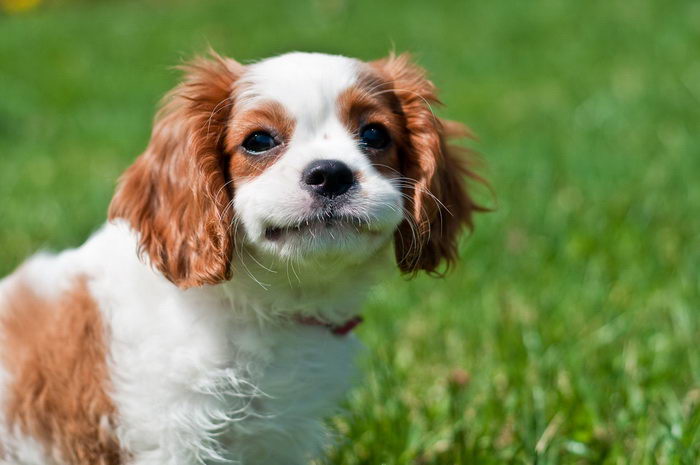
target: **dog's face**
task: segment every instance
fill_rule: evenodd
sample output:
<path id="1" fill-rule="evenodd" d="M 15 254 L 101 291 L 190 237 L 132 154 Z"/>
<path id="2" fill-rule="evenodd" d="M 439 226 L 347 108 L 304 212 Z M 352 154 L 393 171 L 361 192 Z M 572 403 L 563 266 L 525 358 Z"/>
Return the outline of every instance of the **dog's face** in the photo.
<path id="1" fill-rule="evenodd" d="M 358 61 L 343 57 L 297 53 L 274 58 L 252 65 L 237 83 L 226 146 L 232 157 L 232 177 L 234 189 L 234 213 L 248 240 L 255 247 L 272 255 L 303 260 L 330 254 L 352 259 L 363 259 L 390 239 L 403 218 L 400 174 L 395 140 L 401 137 L 400 132 L 391 133 L 400 127 L 399 116 L 392 109 L 381 88 L 374 90 L 369 67 Z"/>
<path id="2" fill-rule="evenodd" d="M 455 149 L 447 146 L 447 136 L 468 134 L 461 125 L 436 119 L 429 105 L 437 101 L 432 84 L 424 76 L 424 72 L 403 56 L 367 63 L 345 57 L 294 52 L 246 66 L 217 56 L 190 64 L 185 81 L 171 93 L 156 122 L 150 146 L 125 175 L 110 208 L 110 218 L 126 218 L 140 234 L 141 248 L 170 281 L 184 287 L 215 283 L 231 278 L 236 249 L 248 248 L 256 253 L 301 263 L 326 259 L 338 263 L 362 263 L 393 239 L 398 265 L 403 272 L 434 271 L 442 260 L 455 259 L 457 234 L 463 225 L 471 226 L 471 213 L 478 209 L 464 188 L 468 177 L 474 177 Z"/>

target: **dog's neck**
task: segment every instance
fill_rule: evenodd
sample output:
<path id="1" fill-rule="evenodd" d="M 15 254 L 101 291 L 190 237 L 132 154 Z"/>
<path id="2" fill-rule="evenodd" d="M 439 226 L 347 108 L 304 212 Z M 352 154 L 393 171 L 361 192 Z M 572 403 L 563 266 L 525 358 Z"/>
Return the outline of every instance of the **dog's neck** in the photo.
<path id="1" fill-rule="evenodd" d="M 342 325 L 357 316 L 369 291 L 391 268 L 390 247 L 387 245 L 370 258 L 358 263 L 316 262 L 298 263 L 269 260 L 251 253 L 239 254 L 233 263 L 234 275 L 231 281 L 220 285 L 235 312 L 243 317 L 252 317 L 265 321 L 286 320 L 290 318 L 314 318 L 332 325 Z"/>

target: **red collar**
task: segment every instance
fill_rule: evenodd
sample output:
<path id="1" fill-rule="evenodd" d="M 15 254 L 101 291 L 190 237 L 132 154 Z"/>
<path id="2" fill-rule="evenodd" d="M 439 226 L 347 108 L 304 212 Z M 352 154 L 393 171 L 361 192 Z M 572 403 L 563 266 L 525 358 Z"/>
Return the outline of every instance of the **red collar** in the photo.
<path id="1" fill-rule="evenodd" d="M 327 328 L 335 335 L 342 336 L 346 335 L 349 333 L 363 321 L 362 317 L 358 315 L 348 320 L 344 323 L 340 325 L 336 325 L 319 319 L 315 317 L 299 316 L 295 317 L 295 321 L 301 324 L 309 326 L 319 326 Z"/>

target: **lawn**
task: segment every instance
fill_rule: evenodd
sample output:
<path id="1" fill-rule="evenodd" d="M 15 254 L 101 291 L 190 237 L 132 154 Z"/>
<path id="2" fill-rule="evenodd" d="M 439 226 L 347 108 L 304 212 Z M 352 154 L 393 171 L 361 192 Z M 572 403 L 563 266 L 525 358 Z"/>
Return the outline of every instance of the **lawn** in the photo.
<path id="1" fill-rule="evenodd" d="M 153 111 L 161 95 L 178 80 L 172 66 L 210 46 L 243 62 L 290 50 L 316 50 L 373 59 L 392 49 L 412 51 L 442 91 L 441 115 L 468 123 L 480 137 L 471 144 L 484 158 L 483 172 L 497 195 L 480 194 L 496 211 L 478 218 L 475 232 L 462 242 L 462 262 L 445 279 L 396 277 L 378 287 L 364 311 L 367 322 L 357 332 L 368 348 L 362 359 L 364 379 L 348 398 L 346 414 L 330 420 L 338 439 L 324 465 L 371 464 L 700 464 L 700 2 L 675 0 L 507 1 L 310 0 L 254 3 L 229 0 L 58 1 L 21 14 L 0 17 L 0 274 L 6 274 L 35 249 L 76 246 L 103 222 L 116 178 L 147 143 Z"/>

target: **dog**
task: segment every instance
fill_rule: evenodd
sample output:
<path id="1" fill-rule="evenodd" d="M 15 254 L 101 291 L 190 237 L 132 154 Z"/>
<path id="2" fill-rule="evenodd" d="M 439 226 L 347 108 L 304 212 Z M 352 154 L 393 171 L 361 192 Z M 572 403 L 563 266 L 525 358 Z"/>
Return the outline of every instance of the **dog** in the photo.
<path id="1" fill-rule="evenodd" d="M 459 233 L 472 226 L 474 213 L 483 210 L 470 193 L 473 181 L 478 181 L 466 150 L 449 145 L 450 138 L 470 135 L 466 126 L 437 118 L 430 107 L 438 103 L 435 87 L 408 55 L 394 55 L 370 63 L 335 55 L 293 52 L 245 65 L 213 53 L 184 65 L 184 80 L 165 97 L 146 149 L 120 179 L 104 225 L 79 248 L 56 254 L 38 253 L 0 282 L 0 464 L 181 465 L 228 462 L 250 465 L 301 465 L 322 454 L 328 442 L 323 419 L 334 413 L 355 375 L 352 361 L 360 343 L 350 331 L 361 321 L 360 308 L 368 289 L 393 267 L 410 276 L 422 270 L 435 275 L 456 259 Z"/>

